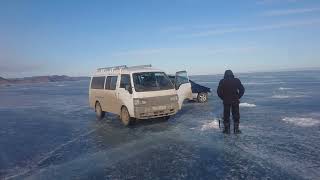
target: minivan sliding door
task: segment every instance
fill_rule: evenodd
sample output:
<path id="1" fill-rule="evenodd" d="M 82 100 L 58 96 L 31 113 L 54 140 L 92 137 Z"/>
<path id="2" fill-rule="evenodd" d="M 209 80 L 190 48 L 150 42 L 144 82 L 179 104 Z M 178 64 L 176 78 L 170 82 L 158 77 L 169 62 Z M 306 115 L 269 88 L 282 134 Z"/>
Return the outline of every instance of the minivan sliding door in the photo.
<path id="1" fill-rule="evenodd" d="M 120 105 L 117 98 L 117 91 L 116 93 L 117 86 L 118 76 L 108 76 L 106 80 L 105 91 L 105 103 L 107 108 L 107 112 L 116 113 L 114 114 L 119 114 Z"/>

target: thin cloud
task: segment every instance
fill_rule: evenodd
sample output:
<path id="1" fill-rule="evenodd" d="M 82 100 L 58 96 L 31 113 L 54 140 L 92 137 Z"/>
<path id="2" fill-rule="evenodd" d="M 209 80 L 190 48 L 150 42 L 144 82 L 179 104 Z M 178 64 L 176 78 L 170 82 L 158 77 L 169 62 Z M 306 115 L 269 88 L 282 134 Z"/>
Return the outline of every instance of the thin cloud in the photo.
<path id="1" fill-rule="evenodd" d="M 318 24 L 320 24 L 320 19 L 311 19 L 313 20 L 294 21 L 285 22 L 276 24 L 264 25 L 260 26 L 246 27 L 237 27 L 225 29 L 216 29 L 208 31 L 204 31 L 193 33 L 186 36 L 190 37 L 204 37 L 208 36 L 225 34 L 230 33 L 243 32 L 247 32 L 260 31 L 277 29 L 293 27 L 301 27 L 313 25 Z"/>
<path id="2" fill-rule="evenodd" d="M 218 47 L 220 48 L 206 47 L 200 47 L 180 48 L 159 48 L 151 49 L 153 48 L 147 49 L 142 49 L 134 50 L 119 52 L 112 54 L 113 57 L 128 57 L 126 56 L 135 57 L 152 56 L 159 55 L 163 55 L 182 54 L 186 54 L 190 52 L 198 54 L 202 54 L 211 55 L 223 53 L 243 53 L 250 52 L 254 51 L 258 49 L 256 46 L 245 46 L 243 47 L 230 47 L 226 48 Z"/>
<path id="3" fill-rule="evenodd" d="M 166 33 L 171 32 L 175 32 L 182 31 L 186 29 L 186 27 L 180 26 L 171 26 L 173 27 L 168 27 L 161 29 L 161 31 Z"/>
<path id="4" fill-rule="evenodd" d="M 161 53 L 167 51 L 171 51 L 175 49 L 178 49 L 176 48 L 157 48 L 151 49 L 152 48 L 148 49 L 145 49 L 133 50 L 118 52 L 112 54 L 112 56 L 116 57 L 125 56 L 135 56 L 137 55 L 142 56 L 156 54 Z"/>
<path id="5" fill-rule="evenodd" d="M 306 8 L 292 9 L 276 10 L 266 11 L 261 14 L 264 16 L 277 16 L 290 15 L 299 14 L 315 12 L 320 11 L 320 8 L 318 7 L 314 8 Z"/>
<path id="6" fill-rule="evenodd" d="M 291 3 L 299 1 L 300 0 L 260 0 L 256 2 L 258 3 L 256 4 L 265 5 L 269 4 L 284 3 Z"/>
<path id="7" fill-rule="evenodd" d="M 161 29 L 161 32 L 167 33 L 176 32 L 188 31 L 197 30 L 202 30 L 216 28 L 222 28 L 234 26 L 234 24 L 200 24 L 198 25 L 190 25 L 172 26 L 166 27 Z"/>

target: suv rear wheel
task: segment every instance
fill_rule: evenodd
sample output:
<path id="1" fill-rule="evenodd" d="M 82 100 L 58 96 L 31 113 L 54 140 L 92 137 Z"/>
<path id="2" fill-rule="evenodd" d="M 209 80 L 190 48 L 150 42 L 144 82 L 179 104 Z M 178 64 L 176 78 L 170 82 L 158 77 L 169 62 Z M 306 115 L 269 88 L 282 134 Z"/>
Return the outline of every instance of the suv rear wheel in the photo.
<path id="1" fill-rule="evenodd" d="M 197 101 L 201 103 L 204 103 L 208 101 L 208 93 L 201 92 L 203 93 L 199 93 L 197 97 Z"/>

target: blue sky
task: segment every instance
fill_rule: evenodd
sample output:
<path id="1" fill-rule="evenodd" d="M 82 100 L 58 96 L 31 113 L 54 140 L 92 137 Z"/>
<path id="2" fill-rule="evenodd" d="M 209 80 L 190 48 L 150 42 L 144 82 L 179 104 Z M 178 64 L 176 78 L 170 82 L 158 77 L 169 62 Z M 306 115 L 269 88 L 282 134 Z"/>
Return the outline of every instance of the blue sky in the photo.
<path id="1" fill-rule="evenodd" d="M 216 74 L 228 69 L 239 72 L 265 71 L 298 68 L 320 67 L 320 0 L 224 0 L 219 1 L 209 0 L 205 1 L 197 0 L 148 0 L 144 1 L 120 0 L 91 1 L 71 0 L 28 0 L 24 1 L 16 0 L 0 0 L 0 76 L 7 77 L 15 77 L 41 75 L 63 74 L 75 76 L 82 75 L 89 75 L 98 67 L 126 64 L 130 65 L 151 64 L 170 73 L 187 68 L 190 74 Z"/>

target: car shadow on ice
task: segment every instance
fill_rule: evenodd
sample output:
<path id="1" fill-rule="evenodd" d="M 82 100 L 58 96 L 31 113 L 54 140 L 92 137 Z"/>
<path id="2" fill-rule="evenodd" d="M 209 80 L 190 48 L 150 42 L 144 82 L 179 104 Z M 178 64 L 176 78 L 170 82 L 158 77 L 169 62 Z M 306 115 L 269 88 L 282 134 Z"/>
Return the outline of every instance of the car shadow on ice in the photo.
<path id="1" fill-rule="evenodd" d="M 170 117 L 170 119 L 161 118 L 143 119 L 136 119 L 132 124 L 127 127 L 122 124 L 121 120 L 118 115 L 110 114 L 109 113 L 101 120 L 94 120 L 92 121 L 96 121 L 96 125 L 101 126 L 109 126 L 116 129 L 120 130 L 121 129 L 137 129 L 145 127 L 148 128 L 152 128 L 154 132 L 155 131 L 159 132 L 160 131 L 167 130 L 169 122 L 170 121 L 174 118 L 174 116 Z"/>

